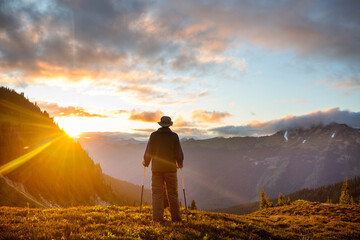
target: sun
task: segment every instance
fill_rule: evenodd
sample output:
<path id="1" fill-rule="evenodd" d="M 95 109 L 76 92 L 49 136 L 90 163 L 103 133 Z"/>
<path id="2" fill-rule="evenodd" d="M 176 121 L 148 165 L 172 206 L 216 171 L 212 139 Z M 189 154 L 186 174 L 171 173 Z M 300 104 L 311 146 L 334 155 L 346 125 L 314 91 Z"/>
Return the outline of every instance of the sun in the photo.
<path id="1" fill-rule="evenodd" d="M 75 124 L 71 125 L 67 125 L 66 127 L 64 126 L 63 130 L 65 131 L 67 135 L 73 138 L 79 138 L 79 135 L 84 132 L 81 129 L 81 127 Z"/>
<path id="2" fill-rule="evenodd" d="M 82 132 L 78 130 L 74 129 L 64 129 L 67 134 L 68 135 L 73 138 L 79 138 L 79 136 Z"/>
<path id="3" fill-rule="evenodd" d="M 62 118 L 57 118 L 55 119 L 58 123 L 60 127 L 61 128 L 65 131 L 67 135 L 73 138 L 78 138 L 81 133 L 86 132 L 86 121 L 82 120 L 84 119 L 79 119 L 75 117 L 60 117 Z"/>

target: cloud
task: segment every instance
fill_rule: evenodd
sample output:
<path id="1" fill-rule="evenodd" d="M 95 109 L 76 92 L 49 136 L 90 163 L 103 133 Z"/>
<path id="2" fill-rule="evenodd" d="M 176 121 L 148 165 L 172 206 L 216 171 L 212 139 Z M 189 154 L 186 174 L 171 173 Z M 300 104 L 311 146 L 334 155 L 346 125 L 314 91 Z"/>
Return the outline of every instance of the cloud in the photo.
<path id="1" fill-rule="evenodd" d="M 209 133 L 207 130 L 198 128 L 189 128 L 184 127 L 180 128 L 176 128 L 175 130 L 180 136 L 180 138 L 184 137 L 189 138 L 209 138 Z"/>
<path id="2" fill-rule="evenodd" d="M 242 1 L 222 2 L 212 1 L 202 2 L 185 0 L 180 3 L 176 1 L 167 1 L 161 8 L 157 21 L 161 22 L 168 32 L 183 42 L 187 42 L 193 45 L 198 49 L 214 52 L 223 52 L 231 46 L 244 43 L 249 43 L 268 48 L 284 50 L 294 50 L 301 56 L 318 56 L 333 59 L 359 60 L 360 43 L 355 39 L 359 38 L 360 18 L 357 10 L 360 6 L 359 2 L 355 0 L 325 2 L 307 1 L 301 3 L 295 0 L 276 2 L 253 1 L 249 0 Z"/>
<path id="3" fill-rule="evenodd" d="M 347 89 L 360 90 L 360 77 L 358 76 L 354 76 L 352 77 L 340 79 L 326 79 L 323 81 L 321 82 L 326 83 L 330 83 L 332 88 L 343 89 Z"/>
<path id="4" fill-rule="evenodd" d="M 69 81 L 78 81 L 87 77 L 96 82 L 99 78 L 111 77 L 114 72 L 121 73 L 121 69 L 126 69 L 136 63 L 137 59 L 145 56 L 143 44 L 152 42 L 153 37 L 132 28 L 132 23 L 141 18 L 148 10 L 148 3 L 140 0 L 122 2 L 107 0 L 99 2 L 95 0 L 85 1 L 86 0 L 70 1 L 54 0 L 56 1 L 23 1 L 19 2 L 7 1 L 0 1 L 0 70 L 10 73 L 15 72 L 29 83 L 36 82 L 38 78 L 45 78 L 49 81 L 58 78 Z M 126 76 L 123 73 L 124 81 L 132 80 L 135 76 Z M 163 41 L 159 40 L 159 46 Z M 134 75 L 134 71 L 129 74 Z"/>
<path id="5" fill-rule="evenodd" d="M 40 101 L 38 104 L 39 107 L 46 110 L 52 117 L 67 117 L 71 116 L 80 117 L 94 117 L 107 118 L 107 116 L 99 114 L 90 113 L 85 110 L 84 108 L 80 107 L 70 106 L 64 107 L 60 106 L 56 103 L 52 103 Z"/>
<path id="6" fill-rule="evenodd" d="M 133 85 L 128 85 L 120 87 L 118 87 L 117 92 L 128 92 L 133 93 L 136 97 L 138 99 L 145 102 L 162 99 L 165 98 L 170 98 L 171 96 L 167 89 L 157 88 L 150 86 L 139 84 L 135 84 Z"/>
<path id="7" fill-rule="evenodd" d="M 360 59 L 360 18 L 358 12 L 360 2 L 356 0 L 332 1 L 301 1 L 293 0 L 272 2 L 247 0 L 241 1 L 154 1 L 135 0 L 131 1 L 93 0 L 80 0 L 74 1 L 55 0 L 51 1 L 0 1 L 0 72 L 9 76 L 1 82 L 25 87 L 28 83 L 48 83 L 53 80 L 70 81 L 79 81 L 88 79 L 99 84 L 118 85 L 131 83 L 151 85 L 164 81 L 163 71 L 168 65 L 181 72 L 191 69 L 197 71 L 211 70 L 215 67 L 236 69 L 240 72 L 246 72 L 247 64 L 244 58 L 227 56 L 232 47 L 247 44 L 273 49 L 294 51 L 298 56 L 315 57 L 350 62 L 358 71 Z"/>
<path id="8" fill-rule="evenodd" d="M 130 112 L 129 120 L 132 120 L 146 122 L 158 122 L 160 119 L 164 114 L 163 112 L 158 110 L 159 111 L 151 112 L 153 111 L 149 111 L 139 112 L 134 110 Z"/>
<path id="9" fill-rule="evenodd" d="M 280 119 L 271 120 L 266 122 L 254 121 L 242 126 L 228 126 L 216 128 L 211 129 L 210 131 L 220 135 L 245 136 L 257 136 L 271 134 L 281 130 L 298 128 L 305 129 L 320 125 L 327 125 L 331 123 L 347 124 L 349 126 L 356 128 L 360 128 L 360 112 L 352 112 L 344 110 L 340 110 L 339 108 L 331 108 L 324 111 L 320 111 L 320 110 L 299 116 L 290 115 Z"/>
<path id="10" fill-rule="evenodd" d="M 231 117 L 231 114 L 224 112 L 215 112 L 217 111 L 210 112 L 205 110 L 197 109 L 199 110 L 194 110 L 192 113 L 192 119 L 203 123 L 221 123 L 223 120 L 224 119 L 228 117 Z"/>
<path id="11" fill-rule="evenodd" d="M 133 131 L 141 133 L 145 133 L 149 134 L 157 130 L 155 129 L 132 129 Z"/>
<path id="12" fill-rule="evenodd" d="M 198 70 L 207 71 L 211 70 L 215 66 L 219 65 L 226 66 L 226 68 L 231 68 L 235 69 L 241 73 L 246 72 L 247 68 L 247 61 L 243 58 L 239 59 L 232 57 L 225 57 L 220 54 L 207 51 L 202 51 L 198 49 L 191 49 L 191 51 L 188 49 L 182 49 L 171 61 L 171 65 L 174 69 L 179 71 L 192 69 L 197 68 Z"/>
<path id="13" fill-rule="evenodd" d="M 185 83 L 189 83 L 195 81 L 195 78 L 191 77 L 178 77 L 174 78 L 171 82 L 181 84 Z"/>
<path id="14" fill-rule="evenodd" d="M 134 83 L 132 84 L 143 83 L 159 83 L 164 81 L 164 77 L 162 74 L 158 74 L 152 71 L 148 70 L 142 71 L 136 70 L 132 70 L 127 72 L 122 72 L 120 76 L 118 76 L 116 77 L 122 81 L 120 82 Z"/>
<path id="15" fill-rule="evenodd" d="M 189 127 L 193 127 L 197 125 L 196 124 L 192 122 L 184 120 L 185 119 L 181 116 L 179 116 L 173 121 L 174 123 L 174 127 L 179 128 Z"/>

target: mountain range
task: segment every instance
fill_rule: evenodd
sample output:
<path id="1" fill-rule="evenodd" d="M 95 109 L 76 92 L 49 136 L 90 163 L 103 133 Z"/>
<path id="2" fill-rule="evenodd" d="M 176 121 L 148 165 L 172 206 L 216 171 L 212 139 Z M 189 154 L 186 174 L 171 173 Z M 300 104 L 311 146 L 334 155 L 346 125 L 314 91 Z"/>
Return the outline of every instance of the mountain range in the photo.
<path id="1" fill-rule="evenodd" d="M 142 161 L 146 142 L 124 137 L 121 133 L 84 133 L 78 140 L 70 137 L 61 129 L 48 114 L 21 94 L 0 86 L 0 205 L 10 206 L 61 207 L 80 205 L 135 205 L 139 202 L 143 171 Z M 276 198 L 279 192 L 286 194 L 305 188 L 314 188 L 342 181 L 345 177 L 352 178 L 360 175 L 360 131 L 346 125 L 333 123 L 325 126 L 315 126 L 305 129 L 285 129 L 269 136 L 251 137 L 214 138 L 201 140 L 189 139 L 181 140 L 185 157 L 183 173 L 188 203 L 195 199 L 198 209 L 217 209 L 258 200 L 262 187 L 270 198 Z M 145 176 L 146 182 L 145 187 L 150 188 L 150 170 L 148 169 Z M 144 202 L 151 203 L 150 191 L 146 189 Z M 182 182 L 179 175 L 179 190 Z M 180 193 L 182 203 L 184 202 Z"/>
<path id="2" fill-rule="evenodd" d="M 269 136 L 253 137 L 214 138 L 202 140 L 188 139 L 181 142 L 185 156 L 183 172 L 188 203 L 194 199 L 199 209 L 215 209 L 258 200 L 262 187 L 270 198 L 275 198 L 280 193 L 287 194 L 305 188 L 314 188 L 331 184 L 342 181 L 346 177 L 351 178 L 360 175 L 360 134 L 359 129 L 355 129 L 343 124 L 333 123 L 325 126 L 316 126 L 306 129 L 285 129 Z M 117 138 L 115 133 L 86 133 L 78 140 L 95 162 L 99 163 L 106 174 L 137 184 L 141 182 L 143 171 L 141 163 L 146 143 L 132 139 Z M 146 181 L 148 187 L 150 180 L 150 171 L 148 171 Z M 181 182 L 179 178 L 179 189 L 181 189 Z"/>

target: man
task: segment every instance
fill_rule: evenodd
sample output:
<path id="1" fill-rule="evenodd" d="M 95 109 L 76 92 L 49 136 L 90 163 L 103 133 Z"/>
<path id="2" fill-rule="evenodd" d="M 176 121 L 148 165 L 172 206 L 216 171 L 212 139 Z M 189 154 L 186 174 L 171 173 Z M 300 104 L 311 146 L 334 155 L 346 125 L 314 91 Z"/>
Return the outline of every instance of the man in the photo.
<path id="1" fill-rule="evenodd" d="M 144 156 L 143 166 L 148 167 L 151 161 L 152 163 L 152 183 L 151 181 L 152 193 L 153 221 L 163 222 L 164 206 L 164 186 L 165 184 L 168 195 L 172 220 L 176 222 L 181 220 L 181 216 L 179 206 L 177 183 L 177 167 L 182 168 L 183 164 L 183 154 L 178 135 L 174 132 L 171 131 L 169 127 L 173 125 L 171 118 L 167 116 L 163 116 L 158 124 L 162 127 L 150 135 L 149 141 Z"/>

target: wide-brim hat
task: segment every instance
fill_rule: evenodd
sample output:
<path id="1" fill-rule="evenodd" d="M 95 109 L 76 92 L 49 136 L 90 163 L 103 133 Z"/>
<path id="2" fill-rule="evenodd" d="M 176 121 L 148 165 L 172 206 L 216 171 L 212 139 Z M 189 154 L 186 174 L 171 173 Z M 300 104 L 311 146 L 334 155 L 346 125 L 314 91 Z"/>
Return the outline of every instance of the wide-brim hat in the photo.
<path id="1" fill-rule="evenodd" d="M 161 116 L 160 122 L 158 122 L 159 125 L 163 127 L 168 127 L 173 125 L 173 122 L 172 122 L 170 117 L 168 116 L 163 116 L 162 118 Z"/>

